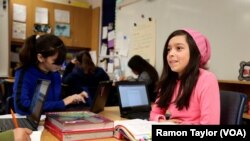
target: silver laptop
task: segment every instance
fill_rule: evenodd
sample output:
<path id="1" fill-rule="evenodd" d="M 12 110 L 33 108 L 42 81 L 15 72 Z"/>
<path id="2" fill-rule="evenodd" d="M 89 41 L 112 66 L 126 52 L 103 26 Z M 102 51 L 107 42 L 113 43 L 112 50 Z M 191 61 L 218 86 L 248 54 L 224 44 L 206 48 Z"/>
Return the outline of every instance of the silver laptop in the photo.
<path id="1" fill-rule="evenodd" d="M 149 114 L 151 109 L 151 105 L 148 97 L 148 93 L 147 88 L 145 83 L 136 81 L 125 81 L 123 82 L 118 82 L 117 85 L 119 97 L 119 105 L 120 113 L 121 117 L 131 119 L 137 119 L 135 118 L 143 119 L 147 119 L 149 118 Z"/>
<path id="2" fill-rule="evenodd" d="M 19 125 L 19 127 L 25 127 L 30 129 L 34 131 L 36 131 L 39 125 L 40 120 L 43 110 L 42 112 L 42 108 L 46 98 L 50 84 L 50 80 L 48 80 L 38 79 L 36 87 L 30 108 L 32 109 L 32 111 L 31 115 L 26 116 L 26 118 L 17 118 L 17 121 Z M 1 131 L 5 131 L 10 129 L 14 129 L 15 127 L 13 123 L 12 118 L 3 118 L 5 119 L 0 119 L 0 129 Z"/>

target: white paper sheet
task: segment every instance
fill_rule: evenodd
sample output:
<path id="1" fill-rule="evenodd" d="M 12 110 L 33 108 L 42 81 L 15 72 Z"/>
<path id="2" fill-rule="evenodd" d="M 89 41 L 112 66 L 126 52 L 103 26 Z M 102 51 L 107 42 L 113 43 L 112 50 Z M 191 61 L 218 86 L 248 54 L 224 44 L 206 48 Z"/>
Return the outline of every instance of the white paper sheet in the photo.
<path id="1" fill-rule="evenodd" d="M 55 16 L 55 22 L 68 23 L 70 23 L 70 12 L 65 10 L 54 9 L 56 10 L 54 10 Z"/>
<path id="2" fill-rule="evenodd" d="M 25 39 L 26 37 L 26 23 L 17 22 L 13 22 L 13 25 L 12 38 L 17 39 Z"/>
<path id="3" fill-rule="evenodd" d="M 107 26 L 104 26 L 102 32 L 102 39 L 107 39 L 107 36 L 108 30 Z"/>
<path id="4" fill-rule="evenodd" d="M 97 58 L 96 51 L 94 49 L 93 51 L 89 51 L 89 52 L 91 56 L 91 58 L 95 65 L 97 64 Z"/>
<path id="5" fill-rule="evenodd" d="M 48 24 L 48 9 L 46 8 L 38 7 L 36 8 L 35 19 L 35 23 L 46 24 Z"/>
<path id="6" fill-rule="evenodd" d="M 16 21 L 25 22 L 26 20 L 26 12 L 27 14 L 26 10 L 26 6 L 25 5 L 15 4 L 14 2 L 13 7 L 13 20 Z"/>

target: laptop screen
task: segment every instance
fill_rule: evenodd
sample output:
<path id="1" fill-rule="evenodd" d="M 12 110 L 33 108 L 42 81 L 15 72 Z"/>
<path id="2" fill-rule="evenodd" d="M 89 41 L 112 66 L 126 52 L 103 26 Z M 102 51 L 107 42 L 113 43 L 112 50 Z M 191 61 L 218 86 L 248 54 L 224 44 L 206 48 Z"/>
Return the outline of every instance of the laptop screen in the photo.
<path id="1" fill-rule="evenodd" d="M 41 118 L 43 104 L 45 100 L 50 83 L 50 81 L 49 80 L 45 80 L 39 79 L 37 82 L 36 88 L 34 93 L 31 105 L 32 112 L 30 116 L 28 116 L 28 118 L 31 122 L 32 120 L 32 124 L 38 125 L 40 121 L 40 116 Z"/>
<path id="2" fill-rule="evenodd" d="M 119 86 L 120 95 L 121 99 L 121 103 L 122 107 L 130 107 L 139 106 L 148 105 L 149 102 L 147 96 L 147 92 L 145 86 L 146 85 L 123 85 Z"/>
<path id="3" fill-rule="evenodd" d="M 122 83 L 118 83 L 118 88 L 120 100 L 120 105 L 122 108 L 137 107 L 146 106 L 150 105 L 149 102 L 148 96 L 147 89 L 145 84 L 141 82 L 120 82 Z"/>

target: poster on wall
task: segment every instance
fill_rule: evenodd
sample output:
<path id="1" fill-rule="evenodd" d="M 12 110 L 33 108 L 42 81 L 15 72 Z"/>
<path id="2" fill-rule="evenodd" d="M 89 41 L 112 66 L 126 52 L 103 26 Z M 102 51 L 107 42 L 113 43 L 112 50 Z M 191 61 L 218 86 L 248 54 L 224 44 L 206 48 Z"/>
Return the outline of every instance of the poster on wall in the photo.
<path id="1" fill-rule="evenodd" d="M 23 41 L 26 37 L 26 23 L 18 22 L 13 22 L 13 26 L 12 30 L 13 28 L 12 34 L 12 38 L 17 39 L 23 39 Z"/>
<path id="2" fill-rule="evenodd" d="M 70 23 L 70 12 L 65 10 L 54 9 L 56 10 L 54 10 L 55 16 L 55 22 L 66 23 Z"/>
<path id="3" fill-rule="evenodd" d="M 150 20 L 148 21 L 144 21 L 137 23 L 133 26 L 132 32 L 131 45 L 129 49 L 129 56 L 138 55 L 142 56 L 145 59 L 152 65 L 155 66 L 155 62 L 156 38 L 156 29 L 155 22 L 154 20 Z"/>
<path id="4" fill-rule="evenodd" d="M 56 23 L 55 26 L 54 31 L 54 35 L 59 36 L 70 37 L 70 25 L 68 24 Z"/>
<path id="5" fill-rule="evenodd" d="M 46 24 L 34 24 L 33 28 L 35 33 L 49 33 L 47 34 L 51 33 L 51 29 L 50 25 Z"/>
<path id="6" fill-rule="evenodd" d="M 13 20 L 15 21 L 26 22 L 26 6 L 25 5 L 15 4 L 14 2 L 13 7 Z"/>
<path id="7" fill-rule="evenodd" d="M 48 9 L 47 8 L 37 7 L 35 13 L 35 23 L 46 24 L 48 24 Z"/>

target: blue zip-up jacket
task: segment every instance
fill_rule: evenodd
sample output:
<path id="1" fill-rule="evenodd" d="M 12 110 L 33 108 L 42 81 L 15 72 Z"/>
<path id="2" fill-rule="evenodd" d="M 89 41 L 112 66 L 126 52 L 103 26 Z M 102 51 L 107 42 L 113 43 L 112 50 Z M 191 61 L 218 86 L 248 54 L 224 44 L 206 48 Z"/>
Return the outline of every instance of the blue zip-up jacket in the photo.
<path id="1" fill-rule="evenodd" d="M 22 67 L 18 69 L 17 70 L 15 74 L 15 81 L 13 90 L 14 98 L 14 105 L 16 113 L 23 115 L 27 115 L 31 114 L 31 107 L 30 107 L 34 92 L 36 87 L 37 79 L 44 79 L 52 81 L 48 90 L 48 93 L 46 97 L 46 100 L 43 106 L 43 112 L 53 111 L 65 109 L 65 106 L 63 101 L 61 98 L 61 78 L 59 72 L 50 72 L 46 73 L 42 71 L 37 67 L 36 66 L 32 66 L 28 68 L 22 68 Z"/>

